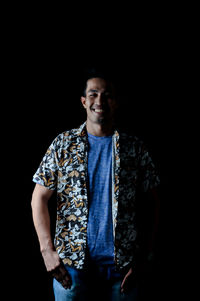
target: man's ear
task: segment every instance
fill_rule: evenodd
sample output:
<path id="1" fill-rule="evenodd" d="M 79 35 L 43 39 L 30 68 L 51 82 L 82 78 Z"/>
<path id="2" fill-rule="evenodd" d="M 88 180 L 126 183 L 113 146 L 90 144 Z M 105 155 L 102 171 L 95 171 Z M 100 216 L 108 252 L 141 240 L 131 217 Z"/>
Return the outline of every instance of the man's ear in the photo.
<path id="1" fill-rule="evenodd" d="M 86 98 L 82 96 L 81 97 L 81 102 L 84 108 L 86 108 L 85 101 L 86 103 Z"/>

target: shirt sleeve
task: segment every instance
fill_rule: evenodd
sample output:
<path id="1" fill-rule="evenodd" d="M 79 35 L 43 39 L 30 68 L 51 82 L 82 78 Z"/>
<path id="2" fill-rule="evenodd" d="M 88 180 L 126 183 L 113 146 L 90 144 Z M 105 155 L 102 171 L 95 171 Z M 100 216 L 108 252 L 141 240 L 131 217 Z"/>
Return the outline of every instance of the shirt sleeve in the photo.
<path id="1" fill-rule="evenodd" d="M 51 190 L 55 190 L 57 186 L 57 182 L 58 164 L 56 146 L 57 142 L 56 144 L 57 139 L 55 139 L 52 143 L 48 149 L 41 162 L 36 172 L 33 176 L 33 182 L 42 185 Z"/>
<path id="2" fill-rule="evenodd" d="M 147 149 L 144 145 L 141 147 L 140 164 L 140 183 L 141 189 L 145 192 L 146 192 L 151 189 L 157 187 L 160 183 L 160 178 L 158 172 L 152 159 Z"/>

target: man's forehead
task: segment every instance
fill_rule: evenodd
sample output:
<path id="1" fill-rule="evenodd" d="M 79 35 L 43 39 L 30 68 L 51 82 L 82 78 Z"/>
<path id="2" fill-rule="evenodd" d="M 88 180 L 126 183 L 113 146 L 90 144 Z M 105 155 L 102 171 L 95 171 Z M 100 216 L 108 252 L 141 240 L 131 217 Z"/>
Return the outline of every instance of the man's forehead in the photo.
<path id="1" fill-rule="evenodd" d="M 110 85 L 109 85 L 108 81 L 104 80 L 106 79 L 98 78 L 92 78 L 87 81 L 87 91 L 92 90 L 106 90 L 110 89 Z"/>

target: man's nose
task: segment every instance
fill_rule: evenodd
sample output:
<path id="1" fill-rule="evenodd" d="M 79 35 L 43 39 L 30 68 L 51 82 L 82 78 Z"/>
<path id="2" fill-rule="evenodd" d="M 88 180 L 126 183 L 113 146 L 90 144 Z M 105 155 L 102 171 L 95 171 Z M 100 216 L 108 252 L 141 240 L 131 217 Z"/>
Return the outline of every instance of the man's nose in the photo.
<path id="1" fill-rule="evenodd" d="M 97 97 L 95 102 L 97 103 L 95 104 L 101 105 L 105 102 L 105 98 L 103 94 L 101 93 L 99 93 Z"/>

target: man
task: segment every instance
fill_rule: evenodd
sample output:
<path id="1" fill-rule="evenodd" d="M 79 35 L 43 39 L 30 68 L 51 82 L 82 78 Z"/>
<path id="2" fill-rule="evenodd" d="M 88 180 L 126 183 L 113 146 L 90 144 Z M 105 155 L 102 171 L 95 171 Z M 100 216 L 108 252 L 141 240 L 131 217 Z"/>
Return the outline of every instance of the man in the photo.
<path id="1" fill-rule="evenodd" d="M 81 102 L 86 111 L 87 119 L 85 123 L 78 128 L 64 132 L 57 136 L 47 151 L 33 179 L 36 184 L 33 194 L 32 201 L 33 220 L 40 244 L 40 248 L 46 268 L 54 276 L 54 288 L 55 300 L 85 300 L 94 299 L 103 293 L 104 298 L 108 300 L 137 300 L 136 268 L 139 246 L 137 240 L 137 196 L 142 192 L 152 192 L 154 199 L 158 200 L 154 188 L 160 183 L 153 163 L 143 143 L 136 137 L 127 135 L 117 130 L 115 126 L 115 116 L 118 104 L 113 83 L 105 75 L 95 72 L 88 76 Z M 48 203 L 55 189 L 57 193 L 57 215 L 55 239 L 53 244 L 50 229 L 50 217 L 48 209 Z M 154 219 L 151 243 L 153 242 L 157 226 L 157 219 Z M 91 292 L 97 294 L 92 297 Z"/>

